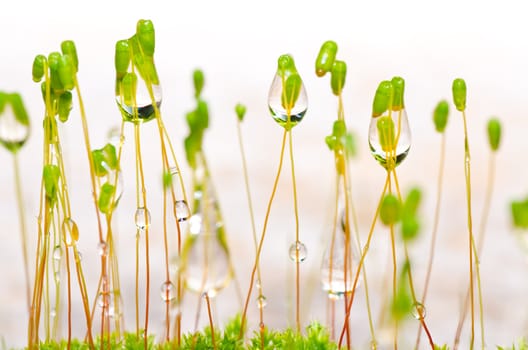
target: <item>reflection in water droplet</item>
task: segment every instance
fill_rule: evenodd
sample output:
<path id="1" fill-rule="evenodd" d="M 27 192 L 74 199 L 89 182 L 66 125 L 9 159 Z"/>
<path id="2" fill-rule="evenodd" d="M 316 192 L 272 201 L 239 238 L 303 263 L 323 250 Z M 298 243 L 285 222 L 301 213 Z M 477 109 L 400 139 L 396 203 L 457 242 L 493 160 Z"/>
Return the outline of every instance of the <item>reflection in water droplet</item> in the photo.
<path id="1" fill-rule="evenodd" d="M 267 301 L 265 296 L 264 295 L 260 295 L 257 299 L 257 305 L 259 309 L 262 309 L 266 307 L 267 305 Z"/>
<path id="2" fill-rule="evenodd" d="M 62 251 L 60 246 L 56 245 L 53 251 L 53 259 L 57 261 L 60 261 L 62 255 Z"/>
<path id="3" fill-rule="evenodd" d="M 124 100 L 118 95 L 116 95 L 116 101 L 119 107 L 122 112 L 123 120 L 131 122 L 146 122 L 155 118 L 155 112 L 152 101 L 145 83 L 142 78 L 138 77 L 137 82 L 136 104 L 137 112 L 137 119 L 134 118 L 134 106 L 125 104 Z M 162 100 L 162 91 L 160 85 L 152 85 L 152 90 L 157 107 L 160 107 Z"/>
<path id="4" fill-rule="evenodd" d="M 188 220 L 190 216 L 190 210 L 188 205 L 186 201 L 184 200 L 176 200 L 174 207 L 176 218 L 178 222 L 182 222 Z"/>
<path id="5" fill-rule="evenodd" d="M 306 259 L 307 255 L 307 249 L 305 245 L 301 242 L 297 241 L 290 246 L 289 251 L 289 256 L 292 261 L 297 262 L 302 262 Z"/>
<path id="6" fill-rule="evenodd" d="M 425 306 L 421 303 L 419 302 L 415 302 L 413 306 L 412 313 L 413 317 L 418 320 L 422 320 L 425 318 L 426 314 L 426 310 Z"/>
<path id="7" fill-rule="evenodd" d="M 106 242 L 103 241 L 99 242 L 99 243 L 97 247 L 98 254 L 101 256 L 107 256 L 108 252 L 108 247 L 106 243 Z"/>
<path id="8" fill-rule="evenodd" d="M 22 122 L 16 118 L 10 103 L 6 103 L 4 106 L 4 111 L 0 115 L 0 144 L 13 153 L 18 151 L 26 142 L 29 136 L 30 128 L 29 123 Z"/>
<path id="9" fill-rule="evenodd" d="M 390 117 L 394 125 L 394 138 L 397 143 L 394 154 L 390 154 L 384 150 L 380 142 L 380 137 L 377 122 L 382 118 L 388 117 L 388 115 L 380 116 L 381 117 L 371 118 L 369 129 L 369 144 L 371 152 L 375 159 L 385 168 L 392 164 L 392 168 L 398 165 L 406 158 L 411 145 L 411 134 L 407 114 L 405 109 L 398 111 L 392 111 Z"/>
<path id="10" fill-rule="evenodd" d="M 139 230 L 143 230 L 147 228 L 150 224 L 151 220 L 150 213 L 147 209 L 143 207 L 139 207 L 136 211 L 135 216 L 135 222 L 136 226 Z"/>
<path id="11" fill-rule="evenodd" d="M 168 281 L 166 281 L 161 285 L 160 292 L 161 297 L 163 301 L 170 301 L 174 299 L 176 297 L 175 292 L 175 288 L 172 282 Z"/>
<path id="12" fill-rule="evenodd" d="M 68 247 L 73 245 L 77 242 L 79 237 L 79 233 L 77 225 L 71 218 L 66 218 L 63 222 L 62 226 L 64 233 L 64 239 L 65 243 Z"/>
<path id="13" fill-rule="evenodd" d="M 275 75 L 270 88 L 268 96 L 268 106 L 274 120 L 280 125 L 287 128 L 288 115 L 288 111 L 282 106 L 281 97 L 283 90 L 282 78 L 278 75 Z M 299 96 L 294 106 L 290 112 L 290 124 L 292 128 L 299 123 L 303 118 L 308 108 L 308 100 L 304 84 L 302 84 Z"/>

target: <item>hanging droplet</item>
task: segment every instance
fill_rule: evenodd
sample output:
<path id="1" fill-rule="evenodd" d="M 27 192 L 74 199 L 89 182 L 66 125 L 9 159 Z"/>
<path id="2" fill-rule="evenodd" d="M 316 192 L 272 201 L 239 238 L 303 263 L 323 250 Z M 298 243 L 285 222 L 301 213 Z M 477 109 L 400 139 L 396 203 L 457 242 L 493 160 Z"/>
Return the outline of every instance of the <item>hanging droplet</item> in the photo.
<path id="1" fill-rule="evenodd" d="M 174 205 L 175 215 L 178 222 L 183 222 L 189 219 L 190 215 L 190 210 L 188 205 L 186 201 L 184 200 L 176 200 Z"/>
<path id="2" fill-rule="evenodd" d="M 422 320 L 425 318 L 426 314 L 426 310 L 425 306 L 421 303 L 419 302 L 415 302 L 413 306 L 412 313 L 413 317 L 418 320 Z"/>
<path id="3" fill-rule="evenodd" d="M 135 221 L 136 227 L 140 230 L 145 230 L 150 224 L 151 220 L 150 213 L 147 209 L 143 207 L 139 207 L 136 211 L 135 216 Z"/>
<path id="4" fill-rule="evenodd" d="M 307 249 L 305 245 L 301 242 L 297 241 L 290 246 L 289 251 L 289 256 L 292 261 L 297 262 L 302 262 L 306 259 L 307 255 Z"/>
<path id="5" fill-rule="evenodd" d="M 62 226 L 64 234 L 64 241 L 67 246 L 71 246 L 73 245 L 78 241 L 79 237 L 79 233 L 77 225 L 74 220 L 70 218 L 66 218 L 63 222 Z"/>
<path id="6" fill-rule="evenodd" d="M 299 95 L 293 107 L 289 112 L 282 104 L 283 84 L 283 78 L 278 74 L 276 74 L 271 85 L 268 96 L 268 106 L 274 120 L 280 125 L 287 128 L 288 118 L 288 113 L 290 118 L 290 128 L 295 126 L 303 119 L 308 107 L 308 100 L 304 84 L 301 84 Z"/>
<path id="7" fill-rule="evenodd" d="M 5 104 L 3 113 L 0 113 L 0 143 L 8 150 L 13 153 L 17 152 L 25 143 L 29 137 L 30 129 L 29 122 L 24 120 L 17 118 L 11 106 L 11 104 L 6 102 Z"/>
<path id="8" fill-rule="evenodd" d="M 53 258 L 55 261 L 59 261 L 61 260 L 62 252 L 61 247 L 58 245 L 54 247 L 53 254 Z"/>
<path id="9" fill-rule="evenodd" d="M 130 122 L 146 122 L 155 118 L 155 111 L 152 100 L 145 82 L 141 77 L 137 77 L 137 81 L 135 99 L 135 106 L 131 103 L 127 104 L 124 98 L 119 91 L 116 91 L 116 101 L 119 107 L 122 112 L 123 120 Z M 152 94 L 158 110 L 162 101 L 162 93 L 161 86 L 152 84 Z M 137 113 L 137 120 L 135 117 L 135 113 Z"/>
<path id="10" fill-rule="evenodd" d="M 172 282 L 168 281 L 165 281 L 161 286 L 160 291 L 161 297 L 163 301 L 169 301 L 173 300 L 176 296 L 175 292 L 175 288 Z"/>
<path id="11" fill-rule="evenodd" d="M 411 134 L 407 114 L 405 109 L 401 109 L 396 111 L 387 112 L 382 116 L 371 118 L 369 129 L 369 144 L 371 152 L 375 159 L 385 168 L 393 168 L 401 163 L 406 157 L 411 145 Z"/>
<path id="12" fill-rule="evenodd" d="M 262 309 L 266 307 L 267 305 L 267 301 L 265 296 L 264 295 L 260 295 L 257 299 L 257 305 L 259 309 Z"/>
<path id="13" fill-rule="evenodd" d="M 98 243 L 97 250 L 99 255 L 102 256 L 107 256 L 108 254 L 108 247 L 106 243 L 107 242 L 102 241 Z"/>

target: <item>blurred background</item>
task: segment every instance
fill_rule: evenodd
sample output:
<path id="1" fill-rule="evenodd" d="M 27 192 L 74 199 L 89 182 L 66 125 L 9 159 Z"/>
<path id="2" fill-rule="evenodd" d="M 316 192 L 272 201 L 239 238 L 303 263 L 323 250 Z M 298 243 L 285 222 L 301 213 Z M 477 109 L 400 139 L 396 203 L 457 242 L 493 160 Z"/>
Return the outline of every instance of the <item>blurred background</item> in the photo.
<path id="1" fill-rule="evenodd" d="M 385 172 L 369 153 L 367 136 L 373 95 L 379 82 L 397 75 L 406 79 L 406 105 L 413 137 L 410 153 L 397 170 L 403 192 L 417 185 L 424 191 L 422 233 L 411 249 L 418 295 L 421 294 L 431 236 L 441 136 L 434 131 L 432 112 L 439 99 L 448 99 L 452 107 L 447 129 L 447 154 L 437 252 L 425 316 L 436 343 L 452 343 L 467 281 L 467 247 L 462 118 L 451 103 L 451 84 L 454 78 L 463 77 L 468 86 L 467 111 L 472 160 L 473 210 L 476 233 L 481 219 L 490 152 L 485 133 L 486 121 L 495 115 L 503 122 L 503 141 L 497 156 L 497 174 L 481 267 L 487 345 L 508 344 L 528 330 L 528 288 L 526 251 L 511 224 L 509 202 L 528 194 L 526 158 L 528 122 L 524 105 L 528 92 L 525 81 L 528 77 L 528 29 L 521 1 L 402 1 L 263 1 L 105 1 L 77 2 L 52 0 L 8 2 L 0 13 L 2 48 L 0 55 L 0 90 L 21 92 L 32 121 L 31 137 L 19 154 L 31 253 L 35 250 L 40 189 L 43 104 L 39 85 L 31 81 L 31 68 L 34 56 L 60 50 L 60 42 L 69 38 L 76 42 L 80 64 L 78 76 L 87 112 L 93 149 L 104 146 L 108 129 L 119 125 L 121 117 L 114 100 L 114 42 L 132 36 L 138 19 L 153 19 L 156 31 L 155 59 L 163 90 L 162 113 L 190 190 L 190 177 L 183 151 L 183 140 L 188 131 L 183 115 L 193 107 L 192 70 L 200 67 L 207 77 L 203 95 L 210 105 L 210 126 L 205 139 L 205 149 L 224 215 L 237 276 L 243 292 L 247 289 L 254 252 L 237 140 L 234 107 L 239 101 L 248 107 L 243 128 L 258 232 L 260 232 L 278 163 L 282 130 L 268 114 L 267 97 L 279 54 L 292 53 L 308 93 L 309 109 L 303 121 L 293 131 L 295 162 L 298 185 L 301 238 L 308 250 L 308 258 L 302 265 L 302 320 L 305 325 L 314 319 L 327 323 L 327 299 L 320 287 L 319 272 L 324 248 L 329 238 L 334 188 L 334 157 L 323 141 L 336 117 L 337 102 L 330 89 L 329 77 L 316 78 L 313 65 L 321 44 L 330 39 L 339 43 L 338 57 L 349 65 L 344 95 L 346 122 L 357 138 L 358 154 L 351 164 L 354 201 L 364 242 L 384 181 Z M 25 346 L 27 322 L 23 268 L 11 154 L 0 149 L 0 270 L 4 283 L 0 283 L 0 336 L 8 347 Z M 268 325 L 277 329 L 293 325 L 293 264 L 288 257 L 288 248 L 295 239 L 290 169 L 286 162 L 272 211 L 261 263 Z M 97 230 L 78 108 L 75 103 L 69 123 L 61 126 L 73 215 L 79 226 L 81 250 L 90 296 L 94 296 L 98 275 Z M 134 155 L 132 127 L 128 124 L 122 162 L 126 188 L 114 221 L 118 233 L 120 265 L 127 329 L 134 325 Z M 145 123 L 143 134 L 149 201 L 152 215 L 153 285 L 151 332 L 161 335 L 164 313 L 157 287 L 164 281 L 161 227 L 161 166 L 156 127 Z M 370 278 L 373 310 L 377 316 L 384 300 L 383 281 L 390 247 L 387 230 L 378 225 L 366 263 Z M 220 325 L 240 310 L 235 287 L 233 283 L 218 295 L 215 315 Z M 357 348 L 366 348 L 369 339 L 362 289 L 351 322 Z M 184 309 L 187 314 L 185 330 L 192 330 L 198 298 L 192 297 Z M 404 326 L 403 343 L 413 343 L 418 321 L 410 319 Z M 256 300 L 250 307 L 250 325 L 258 324 Z M 73 308 L 76 319 L 83 325 L 82 310 Z M 462 349 L 469 339 L 466 321 Z M 84 336 L 82 325 L 73 335 Z M 201 315 L 200 324 L 206 324 L 206 314 Z"/>

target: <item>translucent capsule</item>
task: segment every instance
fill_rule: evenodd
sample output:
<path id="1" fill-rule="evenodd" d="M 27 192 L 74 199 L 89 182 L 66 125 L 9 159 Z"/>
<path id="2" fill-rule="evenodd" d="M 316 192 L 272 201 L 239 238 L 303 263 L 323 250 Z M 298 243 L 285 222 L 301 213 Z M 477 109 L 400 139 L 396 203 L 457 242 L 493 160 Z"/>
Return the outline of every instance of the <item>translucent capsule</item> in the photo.
<path id="1" fill-rule="evenodd" d="M 407 114 L 405 108 L 398 111 L 386 112 L 386 115 L 371 118 L 369 129 L 369 144 L 371 152 L 375 159 L 385 168 L 390 169 L 400 164 L 406 157 L 411 145 L 411 134 Z M 380 120 L 389 122 L 382 125 L 378 124 Z M 393 129 L 391 129 L 390 125 L 393 125 Z"/>
<path id="2" fill-rule="evenodd" d="M 63 222 L 62 227 L 64 236 L 63 239 L 65 243 L 67 246 L 71 246 L 75 244 L 78 240 L 79 238 L 79 233 L 77 225 L 74 220 L 70 218 L 66 218 Z"/>
<path id="3" fill-rule="evenodd" d="M 297 241 L 290 246 L 289 251 L 289 256 L 292 261 L 297 262 L 302 262 L 306 259 L 307 255 L 307 249 L 303 242 Z"/>
<path id="4" fill-rule="evenodd" d="M 188 205 L 186 201 L 184 200 L 176 200 L 175 205 L 174 203 L 175 216 L 178 222 L 183 222 L 188 220 L 190 216 L 190 210 Z"/>
<path id="5" fill-rule="evenodd" d="M 143 207 L 139 207 L 136 211 L 135 216 L 135 222 L 137 229 L 141 230 L 145 230 L 150 224 L 151 220 L 151 218 L 149 210 Z"/>
<path id="6" fill-rule="evenodd" d="M 285 83 L 283 76 L 277 74 L 274 78 L 269 91 L 268 100 L 268 106 L 274 120 L 283 127 L 288 128 L 288 125 L 290 129 L 299 123 L 303 119 L 308 107 L 308 101 L 306 91 L 301 79 L 301 83 L 297 98 L 292 108 L 286 108 L 283 104 L 284 85 Z M 290 123 L 288 124 L 288 118 Z"/>
<path id="7" fill-rule="evenodd" d="M 160 294 L 163 301 L 171 301 L 176 297 L 175 288 L 172 282 L 168 281 L 166 281 L 161 285 L 160 290 Z"/>
<path id="8" fill-rule="evenodd" d="M 123 120 L 136 123 L 149 121 L 155 118 L 155 110 L 153 101 L 159 109 L 162 101 L 162 92 L 161 85 L 151 84 L 152 94 L 154 101 L 151 97 L 146 83 L 143 79 L 139 77 L 136 82 L 135 89 L 135 93 L 130 99 L 125 96 L 128 92 L 126 90 L 126 85 L 119 80 L 117 84 L 122 88 L 116 91 L 116 101 L 122 113 Z"/>
<path id="9" fill-rule="evenodd" d="M 8 150 L 13 153 L 16 153 L 26 142 L 29 136 L 30 128 L 29 119 L 22 118 L 17 115 L 15 110 L 9 102 L 9 95 L 4 94 L 0 98 L 5 99 L 3 111 L 0 108 L 0 143 Z"/>

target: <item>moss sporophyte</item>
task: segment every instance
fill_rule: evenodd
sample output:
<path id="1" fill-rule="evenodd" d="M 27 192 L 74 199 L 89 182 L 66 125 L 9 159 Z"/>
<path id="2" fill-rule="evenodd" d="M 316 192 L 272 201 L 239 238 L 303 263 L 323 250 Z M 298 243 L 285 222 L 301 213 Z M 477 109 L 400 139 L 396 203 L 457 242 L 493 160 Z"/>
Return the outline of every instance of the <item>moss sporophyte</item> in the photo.
<path id="1" fill-rule="evenodd" d="M 204 96 L 206 75 L 198 68 L 192 74 L 194 106 L 185 116 L 188 132 L 181 145 L 188 163 L 191 193 L 187 196 L 185 178 L 161 112 L 162 90 L 155 61 L 156 39 L 153 21 L 140 19 L 132 36 L 115 43 L 115 98 L 120 124 L 100 145 L 93 146 L 78 77 L 81 66 L 74 41 L 62 41 L 60 50 L 33 58 L 32 81 L 39 83 L 43 102 L 42 121 L 31 124 L 43 126 L 41 178 L 36 235 L 28 235 L 20 158 L 30 133 L 30 120 L 20 93 L 0 92 L 0 142 L 12 156 L 21 238 L 28 318 L 26 346 L 30 349 L 88 348 L 93 349 L 338 349 L 399 347 L 410 342 L 403 324 L 414 317 L 418 330 L 414 347 L 419 350 L 422 332 L 427 338 L 427 348 L 445 350 L 447 345 L 434 344 L 434 333 L 426 321 L 427 299 L 437 247 L 443 193 L 447 124 L 451 104 L 442 99 L 432 111 L 434 127 L 441 137 L 434 212 L 423 287 L 419 290 L 416 269 L 421 261 L 410 254 L 411 244 L 419 240 L 425 221 L 421 204 L 426 192 L 415 186 L 403 193 L 396 171 L 410 152 L 411 136 L 405 101 L 405 80 L 398 76 L 380 82 L 374 94 L 367 138 L 371 153 L 386 174 L 365 240 L 362 244 L 352 183 L 353 159 L 357 152 L 355 135 L 349 127 L 343 103 L 347 78 L 347 64 L 338 57 L 338 44 L 330 39 L 322 44 L 314 62 L 317 78 L 329 74 L 330 92 L 336 97 L 337 115 L 326 123 L 329 134 L 318 144 L 331 150 L 333 177 L 321 180 L 332 182 L 330 223 L 324 233 L 324 250 L 317 280 L 327 299 L 327 324 L 307 323 L 309 293 L 301 293 L 309 282 L 301 278 L 301 264 L 309 258 L 301 229 L 299 197 L 293 151 L 293 129 L 304 119 L 308 105 L 306 88 L 291 54 L 279 56 L 267 103 L 273 119 L 283 130 L 275 177 L 261 227 L 257 225 L 250 182 L 251 176 L 243 138 L 243 122 L 257 113 L 239 102 L 234 111 L 247 211 L 251 223 L 249 241 L 255 256 L 241 263 L 231 249 L 227 218 L 222 211 L 220 193 L 215 187 L 214 167 L 208 163 L 205 137 L 212 116 Z M 464 135 L 464 162 L 467 216 L 468 285 L 454 337 L 453 349 L 459 348 L 467 310 L 471 316 L 468 345 L 472 350 L 477 342 L 485 349 L 484 306 L 480 275 L 480 262 L 492 198 L 496 168 L 496 157 L 501 146 L 502 125 L 497 117 L 490 118 L 484 129 L 490 146 L 486 192 L 477 236 L 473 232 L 471 169 L 466 111 L 467 89 L 464 79 L 454 79 L 451 92 L 454 107 L 462 116 Z M 291 327 L 278 332 L 269 328 L 265 308 L 268 302 L 264 291 L 272 290 L 262 260 L 268 228 L 286 151 L 291 171 L 292 211 L 286 214 L 294 224 L 293 240 L 284 248 L 296 271 L 292 283 L 279 291 L 291 292 Z M 66 151 L 62 141 L 74 117 L 80 119 L 97 231 L 92 238 L 76 220 L 81 214 L 72 205 Z M 124 284 L 121 279 L 114 217 L 123 201 L 124 177 L 134 177 L 135 211 L 129 215 L 135 229 L 133 261 L 133 312 L 125 308 Z M 375 235 L 388 244 L 388 270 L 382 280 L 389 286 L 378 301 L 369 291 L 369 279 L 381 272 L 367 273 L 367 256 Z M 235 286 L 240 314 L 221 328 L 215 310 L 215 300 L 231 283 Z M 149 183 L 142 135 L 153 130 L 159 143 L 158 183 Z M 96 283 L 86 278 L 79 241 L 93 240 L 98 249 Z M 522 199 L 511 202 L 512 224 L 525 241 L 528 227 L 528 200 Z M 163 332 L 156 337 L 151 330 L 152 306 L 155 301 L 162 303 Z M 125 174 L 125 128 L 131 128 L 134 175 Z M 353 307 L 359 283 L 364 289 L 366 315 L 360 315 L 362 325 L 357 324 Z M 249 264 L 249 286 L 243 291 L 235 267 Z M 258 315 L 257 330 L 250 330 L 252 313 L 248 307 L 256 300 Z M 151 262 L 157 259 L 162 267 L 162 280 L 154 280 Z M 196 313 L 188 315 L 189 298 L 187 292 L 197 293 Z M 356 336 L 369 320 L 367 345 L 360 343 Z M 202 331 L 197 330 L 202 307 L 207 314 L 208 326 Z M 125 328 L 124 313 L 134 314 L 132 328 Z M 480 340 L 475 337 L 475 313 L 480 315 Z M 511 347 L 498 349 L 527 349 L 523 339 Z M 153 198 L 151 187 L 161 187 L 160 198 Z M 73 330 L 85 334 L 82 340 L 73 339 Z M 380 302 L 379 318 L 371 311 Z M 75 304 L 74 293 L 81 296 L 80 306 Z M 150 235 L 155 226 L 162 233 Z M 152 283 L 161 285 L 153 294 Z M 82 319 L 72 316 L 81 311 Z M 151 121 L 152 129 L 143 126 Z"/>

